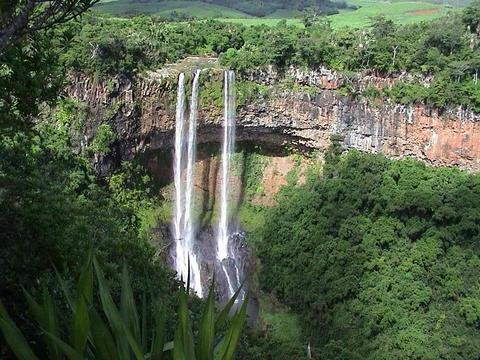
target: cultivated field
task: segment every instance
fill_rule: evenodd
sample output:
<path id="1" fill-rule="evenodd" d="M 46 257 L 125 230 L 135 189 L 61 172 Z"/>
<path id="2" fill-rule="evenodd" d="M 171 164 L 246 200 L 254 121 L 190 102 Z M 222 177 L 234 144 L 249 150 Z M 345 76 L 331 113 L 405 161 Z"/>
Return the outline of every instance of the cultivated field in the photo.
<path id="1" fill-rule="evenodd" d="M 163 17 L 169 17 L 173 12 L 199 18 L 214 18 L 224 21 L 239 23 L 249 26 L 262 24 L 274 27 L 281 20 L 286 19 L 288 24 L 302 26 L 301 12 L 293 10 L 279 10 L 264 18 L 257 18 L 237 10 L 222 6 L 203 3 L 199 1 L 169 1 L 146 3 L 132 3 L 127 0 L 107 0 L 96 6 L 95 10 L 119 16 L 142 14 L 153 14 Z M 383 15 L 399 24 L 413 23 L 438 18 L 450 11 L 455 11 L 454 6 L 421 1 L 394 1 L 372 0 L 346 0 L 349 4 L 357 6 L 358 10 L 343 10 L 338 14 L 329 16 L 333 29 L 347 26 L 361 28 L 369 25 L 373 17 Z"/>
<path id="2" fill-rule="evenodd" d="M 371 18 L 379 15 L 383 15 L 391 19 L 397 23 L 402 24 L 410 23 L 434 19 L 446 14 L 447 12 L 452 10 L 452 6 L 447 6 L 426 2 L 404 1 L 393 2 L 391 1 L 365 0 L 349 0 L 347 3 L 359 6 L 359 9 L 354 11 L 343 11 L 339 14 L 328 17 L 332 20 L 332 25 L 336 28 L 346 26 L 359 27 L 363 27 L 369 24 Z"/>

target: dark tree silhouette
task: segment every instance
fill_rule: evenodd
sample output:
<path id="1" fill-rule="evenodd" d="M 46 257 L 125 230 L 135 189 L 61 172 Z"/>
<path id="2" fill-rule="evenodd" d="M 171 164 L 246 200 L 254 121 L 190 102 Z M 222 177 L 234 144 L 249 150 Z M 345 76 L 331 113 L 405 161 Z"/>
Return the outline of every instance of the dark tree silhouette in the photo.
<path id="1" fill-rule="evenodd" d="M 69 21 L 84 12 L 100 0 L 4 0 L 0 0 L 0 52 L 4 49 L 10 39 L 40 30 L 47 29 L 57 24 Z"/>

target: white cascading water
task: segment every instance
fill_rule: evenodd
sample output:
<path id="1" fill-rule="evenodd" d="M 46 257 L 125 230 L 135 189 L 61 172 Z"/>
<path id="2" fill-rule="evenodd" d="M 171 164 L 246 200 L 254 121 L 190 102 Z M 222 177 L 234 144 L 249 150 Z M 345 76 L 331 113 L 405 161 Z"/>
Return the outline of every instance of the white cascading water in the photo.
<path id="1" fill-rule="evenodd" d="M 193 217 L 194 199 L 194 171 L 196 156 L 196 136 L 198 101 L 199 85 L 200 69 L 195 72 L 192 89 L 190 108 L 188 139 L 187 164 L 187 170 L 185 212 L 185 242 L 190 255 L 191 270 L 192 274 L 191 279 L 193 288 L 199 297 L 202 297 L 202 290 L 200 270 L 194 246 L 195 244 L 195 225 Z"/>
<path id="2" fill-rule="evenodd" d="M 234 258 L 230 251 L 230 233 L 228 207 L 229 197 L 229 184 L 231 161 L 235 143 L 235 73 L 232 71 L 225 71 L 224 80 L 224 130 L 223 135 L 222 158 L 220 200 L 221 200 L 220 209 L 220 217 L 217 236 L 217 258 L 220 263 L 228 284 L 230 296 L 234 294 L 234 289 L 231 277 L 226 267 L 225 260 L 230 258 Z M 235 265 L 235 273 L 237 269 Z"/>
<path id="3" fill-rule="evenodd" d="M 188 264 L 190 261 L 190 270 L 191 286 L 200 298 L 203 295 L 201 281 L 200 268 L 195 251 L 195 226 L 193 217 L 194 195 L 194 173 L 196 150 L 196 123 L 198 102 L 199 82 L 200 71 L 198 69 L 195 73 L 192 88 L 187 143 L 184 142 L 185 136 L 185 77 L 183 73 L 179 75 L 178 86 L 176 116 L 175 143 L 174 168 L 175 201 L 174 218 L 174 231 L 176 246 L 176 256 L 175 258 L 177 274 L 180 278 L 187 279 L 188 273 Z M 183 175 L 185 166 L 184 154 L 187 147 L 186 174 L 186 180 Z"/>
<path id="4" fill-rule="evenodd" d="M 184 83 L 185 76 L 181 72 L 178 81 L 176 113 L 175 144 L 174 153 L 174 185 L 175 189 L 174 204 L 174 216 L 173 220 L 174 228 L 174 238 L 176 246 L 175 263 L 177 273 L 179 277 L 184 277 L 187 272 L 186 264 L 188 259 L 184 259 L 184 244 L 182 240 L 183 234 L 183 227 L 184 199 L 182 190 L 183 186 L 182 181 L 182 175 L 183 163 L 182 165 L 184 145 L 183 143 L 185 104 L 185 88 Z"/>

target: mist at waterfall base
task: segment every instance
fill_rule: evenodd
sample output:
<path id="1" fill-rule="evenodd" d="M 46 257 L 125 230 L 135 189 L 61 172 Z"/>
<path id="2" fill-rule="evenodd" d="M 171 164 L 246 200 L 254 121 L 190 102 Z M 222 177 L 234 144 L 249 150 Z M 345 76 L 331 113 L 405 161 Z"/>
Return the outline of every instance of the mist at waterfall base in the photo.
<path id="1" fill-rule="evenodd" d="M 174 207 L 172 223 L 172 233 L 173 239 L 172 254 L 178 278 L 186 281 L 189 273 L 191 289 L 202 298 L 215 276 L 218 301 L 223 302 L 229 299 L 240 286 L 245 276 L 245 265 L 248 253 L 244 244 L 244 234 L 234 229 L 236 225 L 235 219 L 232 219 L 230 208 L 232 193 L 230 189 L 232 160 L 235 144 L 235 118 L 236 114 L 235 93 L 235 73 L 231 71 L 224 71 L 224 109 L 221 145 L 221 156 L 219 205 L 219 220 L 214 228 L 199 228 L 195 222 L 194 212 L 195 206 L 194 176 L 195 172 L 197 119 L 200 82 L 200 70 L 196 70 L 193 75 L 191 95 L 188 110 L 187 106 L 185 84 L 185 74 L 180 74 L 178 80 L 173 170 L 174 178 Z"/>

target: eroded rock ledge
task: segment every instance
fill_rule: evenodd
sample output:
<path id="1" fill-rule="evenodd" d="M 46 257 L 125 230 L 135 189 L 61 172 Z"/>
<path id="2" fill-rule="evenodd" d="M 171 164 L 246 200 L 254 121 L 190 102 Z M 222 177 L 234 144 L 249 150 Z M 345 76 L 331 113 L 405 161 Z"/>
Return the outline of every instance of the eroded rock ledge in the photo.
<path id="1" fill-rule="evenodd" d="M 330 146 L 332 135 L 338 135 L 345 148 L 354 148 L 370 152 L 380 152 L 392 158 L 411 156 L 436 166 L 455 166 L 472 171 L 480 171 L 480 124 L 478 115 L 461 109 L 441 112 L 421 105 L 404 107 L 384 102 L 380 104 L 370 105 L 365 101 L 342 96 L 338 90 L 343 80 L 341 76 L 327 69 L 305 70 L 290 68 L 286 73 L 295 83 L 317 88 L 314 96 L 300 90 L 277 90 L 273 96 L 255 99 L 239 107 L 237 117 L 237 141 L 251 141 L 268 143 L 277 146 L 288 146 L 324 150 Z M 133 82 L 121 75 L 107 81 L 99 81 L 79 73 L 71 74 L 65 95 L 83 102 L 87 105 L 87 118 L 86 127 L 82 137 L 81 146 L 87 146 L 93 139 L 97 125 L 107 121 L 119 136 L 110 155 L 99 161 L 101 174 L 112 164 L 149 150 L 172 148 L 175 117 L 174 101 L 176 93 L 176 73 L 152 72 Z M 199 114 L 198 125 L 198 142 L 220 142 L 222 117 L 219 109 L 203 107 Z M 282 75 L 271 69 L 241 75 L 247 79 L 264 84 L 274 84 Z M 377 78 L 366 74 L 360 79 L 360 83 L 383 86 L 397 80 Z"/>

